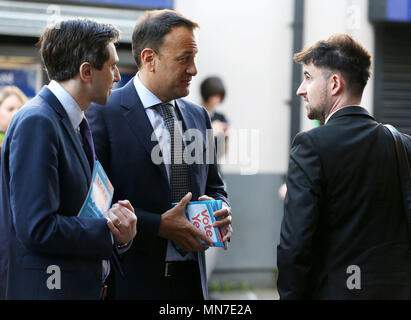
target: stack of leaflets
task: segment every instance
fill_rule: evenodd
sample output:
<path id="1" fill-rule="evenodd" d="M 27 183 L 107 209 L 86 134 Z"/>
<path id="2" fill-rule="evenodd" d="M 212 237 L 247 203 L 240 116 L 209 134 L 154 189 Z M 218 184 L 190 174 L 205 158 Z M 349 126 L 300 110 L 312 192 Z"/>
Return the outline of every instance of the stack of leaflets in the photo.
<path id="1" fill-rule="evenodd" d="M 227 231 L 225 227 L 214 227 L 212 226 L 216 219 L 213 214 L 216 211 L 222 209 L 222 200 L 214 200 L 210 201 L 196 201 L 190 202 L 186 205 L 185 209 L 185 213 L 187 217 L 194 226 L 199 229 L 207 235 L 212 241 L 214 246 L 227 248 L 227 243 L 222 241 L 225 235 L 226 235 Z M 205 246 L 209 245 L 200 239 L 198 240 Z M 174 206 L 178 203 L 173 203 Z M 221 220 L 218 217 L 217 220 Z"/>
<path id="2" fill-rule="evenodd" d="M 113 195 L 114 189 L 105 172 L 100 162 L 96 160 L 94 164 L 92 179 L 89 191 L 78 216 L 80 217 L 97 218 L 104 218 L 103 214 L 110 209 L 111 204 Z"/>

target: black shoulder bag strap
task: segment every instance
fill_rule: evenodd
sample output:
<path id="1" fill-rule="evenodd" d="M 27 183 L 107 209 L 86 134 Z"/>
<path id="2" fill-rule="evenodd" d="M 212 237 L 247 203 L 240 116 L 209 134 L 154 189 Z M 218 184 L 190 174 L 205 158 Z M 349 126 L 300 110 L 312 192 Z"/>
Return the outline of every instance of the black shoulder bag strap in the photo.
<path id="1" fill-rule="evenodd" d="M 389 129 L 394 139 L 395 143 L 398 164 L 399 168 L 400 178 L 402 190 L 404 209 L 406 214 L 409 230 L 411 230 L 411 173 L 408 158 L 403 141 L 401 133 L 391 125 L 387 124 L 386 123 L 385 127 Z"/>

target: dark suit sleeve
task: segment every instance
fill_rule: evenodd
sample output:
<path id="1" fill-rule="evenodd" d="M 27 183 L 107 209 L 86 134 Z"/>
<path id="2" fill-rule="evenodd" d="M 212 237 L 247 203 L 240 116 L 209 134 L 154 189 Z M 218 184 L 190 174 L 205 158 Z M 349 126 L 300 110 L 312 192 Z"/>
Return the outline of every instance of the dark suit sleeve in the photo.
<path id="1" fill-rule="evenodd" d="M 85 256 L 103 258 L 109 258 L 112 252 L 112 247 L 109 230 L 104 219 L 96 219 L 82 218 L 75 216 L 67 216 L 60 206 L 60 200 L 62 196 L 60 186 L 65 178 L 60 176 L 59 160 L 62 143 L 57 133 L 59 124 L 43 115 L 36 114 L 22 120 L 11 137 L 9 162 L 10 166 L 10 195 L 13 224 L 18 239 L 26 248 L 34 252 L 46 254 L 57 254 L 73 256 Z"/>
<path id="2" fill-rule="evenodd" d="M 281 230 L 280 242 L 277 253 L 277 263 L 279 272 L 279 276 L 277 285 L 280 296 L 280 299 L 304 299 L 309 298 L 312 288 L 310 288 L 310 275 L 313 265 L 313 239 L 319 218 L 321 194 L 320 182 L 321 176 L 321 169 L 320 158 L 316 153 L 312 142 L 309 136 L 305 133 L 301 133 L 295 139 L 291 151 L 287 178 L 286 183 L 287 187 L 287 191 L 284 214 Z"/>
<path id="3" fill-rule="evenodd" d="M 217 164 L 217 159 L 216 152 L 215 148 L 212 148 L 213 152 L 212 158 L 213 160 L 208 166 L 208 171 L 206 189 L 206 195 L 207 195 L 215 199 L 222 200 L 228 205 L 229 205 L 227 193 L 223 182 L 221 178 Z M 204 118 L 205 116 L 207 130 L 212 130 L 211 122 L 207 112 L 203 107 Z M 214 141 L 211 134 L 211 138 L 208 142 L 214 146 Z"/>
<path id="4" fill-rule="evenodd" d="M 102 109 L 105 107 L 92 104 L 86 112 L 86 115 L 92 130 L 93 139 L 98 160 L 99 160 L 107 173 L 108 177 L 112 176 L 111 167 L 111 156 L 109 133 L 107 126 L 106 119 Z M 133 205 L 137 219 L 137 232 L 139 238 L 151 237 L 158 234 L 158 232 L 161 220 L 161 215 L 152 213 L 136 207 L 131 203 Z M 114 162 L 112 166 L 117 166 Z"/>

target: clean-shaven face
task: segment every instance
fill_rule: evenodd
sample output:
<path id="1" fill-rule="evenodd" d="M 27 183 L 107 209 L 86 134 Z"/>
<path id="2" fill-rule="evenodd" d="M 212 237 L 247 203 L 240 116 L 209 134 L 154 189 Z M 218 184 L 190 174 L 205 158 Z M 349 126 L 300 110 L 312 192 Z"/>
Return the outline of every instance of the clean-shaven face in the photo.
<path id="1" fill-rule="evenodd" d="M 102 105 L 106 104 L 111 93 L 111 90 L 115 82 L 120 82 L 121 78 L 117 65 L 119 59 L 117 54 L 116 49 L 113 43 L 110 43 L 106 46 L 109 53 L 109 58 L 104 64 L 101 70 L 94 69 L 93 84 L 93 94 L 92 101 L 98 104 Z"/>
<path id="2" fill-rule="evenodd" d="M 154 73 L 155 81 L 155 93 L 162 101 L 168 101 L 189 95 L 189 87 L 192 79 L 197 73 L 197 71 L 194 60 L 198 50 L 197 45 L 193 31 L 184 26 L 178 26 L 172 28 L 170 32 L 164 36 L 164 41 L 155 58 L 155 69 Z"/>

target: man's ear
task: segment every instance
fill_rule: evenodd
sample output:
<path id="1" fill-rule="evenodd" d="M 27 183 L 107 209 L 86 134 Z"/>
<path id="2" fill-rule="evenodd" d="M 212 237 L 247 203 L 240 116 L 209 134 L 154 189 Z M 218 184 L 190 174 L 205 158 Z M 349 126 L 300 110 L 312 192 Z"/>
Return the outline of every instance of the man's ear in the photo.
<path id="1" fill-rule="evenodd" d="M 81 78 L 83 82 L 90 83 L 92 79 L 93 73 L 93 69 L 90 63 L 88 62 L 84 62 L 80 65 L 79 72 L 80 78 Z"/>
<path id="2" fill-rule="evenodd" d="M 331 77 L 330 76 L 331 82 L 331 92 L 333 96 L 334 96 L 342 92 L 343 89 L 345 84 L 344 82 L 344 78 L 338 73 L 333 73 Z"/>
<path id="3" fill-rule="evenodd" d="M 144 48 L 146 49 L 142 50 L 141 55 L 142 66 L 144 66 L 148 71 L 153 72 L 155 71 L 155 59 L 156 53 L 150 48 Z"/>

